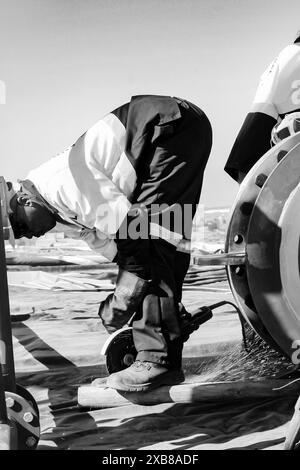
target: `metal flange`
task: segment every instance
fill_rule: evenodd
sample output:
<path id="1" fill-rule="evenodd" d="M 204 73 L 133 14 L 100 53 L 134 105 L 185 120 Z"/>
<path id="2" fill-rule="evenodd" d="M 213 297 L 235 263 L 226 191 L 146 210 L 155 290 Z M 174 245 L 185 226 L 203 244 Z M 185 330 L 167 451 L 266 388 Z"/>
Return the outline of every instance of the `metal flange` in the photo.
<path id="1" fill-rule="evenodd" d="M 282 352 L 281 348 L 273 338 L 263 322 L 255 304 L 252 293 L 249 286 L 248 271 L 246 267 L 247 261 L 247 252 L 246 248 L 247 244 L 249 223 L 259 195 L 264 189 L 270 175 L 277 166 L 300 141 L 300 135 L 296 134 L 281 142 L 264 155 L 249 172 L 241 185 L 234 204 L 229 223 L 225 245 L 225 252 L 238 253 L 245 251 L 246 259 L 245 265 L 227 266 L 227 273 L 230 286 L 236 302 L 240 309 L 244 318 L 255 332 L 274 348 Z"/>
<path id="2" fill-rule="evenodd" d="M 300 219 L 299 215 L 300 191 L 299 187 L 300 175 L 300 142 L 277 165 L 269 176 L 255 203 L 250 219 L 248 228 L 246 250 L 246 269 L 249 286 L 253 301 L 260 318 L 271 337 L 285 354 L 292 359 L 295 352 L 295 344 L 300 341 L 300 290 L 299 257 Z"/>
<path id="3" fill-rule="evenodd" d="M 40 428 L 39 417 L 36 405 L 33 398 L 30 402 L 26 399 L 18 394 L 6 391 L 5 394 L 8 418 L 9 422 L 16 430 L 16 437 L 15 444 L 16 450 L 32 450 L 36 448 L 38 444 L 40 435 Z"/>

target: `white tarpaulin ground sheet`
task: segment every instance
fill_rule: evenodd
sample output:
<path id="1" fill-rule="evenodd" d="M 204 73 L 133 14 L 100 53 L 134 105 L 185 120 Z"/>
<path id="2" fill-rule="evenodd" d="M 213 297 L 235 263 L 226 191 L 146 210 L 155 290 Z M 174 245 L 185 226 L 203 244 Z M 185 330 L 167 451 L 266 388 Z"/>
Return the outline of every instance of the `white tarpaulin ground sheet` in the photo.
<path id="1" fill-rule="evenodd" d="M 96 377 L 105 377 L 107 373 L 100 351 L 107 335 L 97 316 L 99 303 L 109 292 L 99 292 L 97 288 L 104 285 L 105 273 L 96 289 L 89 289 L 88 282 L 79 274 L 49 275 L 28 272 L 23 280 L 24 273 L 10 279 L 10 299 L 12 316 L 28 314 L 26 320 L 13 323 L 13 336 L 17 381 L 33 394 L 39 406 L 41 421 L 41 438 L 38 449 L 182 449 L 282 449 L 289 421 L 293 413 L 294 400 L 280 399 L 267 399 L 220 401 L 186 404 L 164 403 L 152 406 L 131 405 L 94 411 L 78 408 L 77 403 L 77 390 L 80 385 L 89 384 Z M 187 378 L 193 377 L 198 381 L 212 380 L 238 363 L 242 338 L 239 320 L 234 310 L 228 305 L 216 312 L 213 318 L 192 335 L 184 349 L 184 369 Z M 223 300 L 233 300 L 227 283 L 223 281 L 206 287 L 184 291 L 184 303 L 189 309 Z M 28 283 L 36 283 L 35 288 L 23 287 Z M 247 371 L 255 374 L 253 367 L 248 365 Z M 112 280 L 110 276 L 105 282 L 111 287 Z M 83 291 L 79 289 L 78 283 L 83 282 Z M 71 293 L 68 288 L 70 283 L 74 287 Z M 43 291 L 46 284 L 48 291 Z"/>

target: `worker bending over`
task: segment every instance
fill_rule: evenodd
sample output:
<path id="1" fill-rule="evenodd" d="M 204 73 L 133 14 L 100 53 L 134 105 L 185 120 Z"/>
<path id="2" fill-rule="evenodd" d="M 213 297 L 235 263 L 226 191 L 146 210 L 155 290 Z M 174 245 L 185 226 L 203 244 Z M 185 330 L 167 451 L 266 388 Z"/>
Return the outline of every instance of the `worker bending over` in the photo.
<path id="1" fill-rule="evenodd" d="M 129 368 L 108 376 L 107 385 L 118 390 L 131 391 L 143 391 L 164 384 L 173 384 L 184 380 L 181 363 L 183 342 L 181 335 L 181 320 L 184 309 L 181 303 L 183 281 L 190 263 L 189 245 L 193 217 L 199 201 L 205 167 L 211 150 L 212 134 L 210 122 L 202 110 L 186 100 L 165 96 L 133 96 L 131 101 L 106 115 L 79 138 L 70 148 L 30 172 L 26 180 L 20 181 L 20 187 L 15 189 L 11 183 L 7 183 L 10 218 L 15 237 L 39 237 L 60 223 L 77 237 L 86 241 L 92 249 L 102 254 L 109 260 L 117 262 L 119 268 L 115 291 L 100 304 L 99 314 L 106 329 L 111 333 L 122 327 L 135 314 L 133 325 L 133 338 L 137 354 L 136 360 Z"/>

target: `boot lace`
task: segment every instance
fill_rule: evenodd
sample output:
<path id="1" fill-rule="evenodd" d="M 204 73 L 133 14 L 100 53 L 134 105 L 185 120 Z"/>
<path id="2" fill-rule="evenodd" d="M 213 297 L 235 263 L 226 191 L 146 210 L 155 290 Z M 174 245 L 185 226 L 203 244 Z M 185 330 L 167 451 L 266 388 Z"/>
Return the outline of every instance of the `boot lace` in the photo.
<path id="1" fill-rule="evenodd" d="M 145 362 L 138 360 L 136 360 L 134 364 L 137 369 L 142 368 L 146 368 L 144 369 L 150 370 L 151 368 L 151 364 L 149 362 Z"/>

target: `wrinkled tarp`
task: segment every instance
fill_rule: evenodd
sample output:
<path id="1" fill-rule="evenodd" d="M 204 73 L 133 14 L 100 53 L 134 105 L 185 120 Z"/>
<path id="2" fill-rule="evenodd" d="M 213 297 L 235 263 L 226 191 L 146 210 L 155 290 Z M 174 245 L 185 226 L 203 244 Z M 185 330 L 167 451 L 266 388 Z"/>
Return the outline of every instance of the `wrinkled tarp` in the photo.
<path id="1" fill-rule="evenodd" d="M 113 290 L 115 286 L 115 282 L 117 275 L 117 268 L 112 268 L 101 273 L 101 269 L 80 272 L 80 270 L 60 273 L 55 272 L 55 268 L 52 272 L 46 272 L 42 270 L 24 271 L 8 271 L 7 275 L 9 286 L 30 288 L 33 289 L 78 291 L 79 290 L 87 291 L 92 290 Z M 219 282 L 226 280 L 226 273 L 224 267 L 202 267 L 200 268 L 191 268 L 187 274 L 184 283 L 184 288 L 203 285 Z"/>
<path id="2" fill-rule="evenodd" d="M 287 427 L 293 413 L 294 402 L 286 399 L 200 403 L 196 404 L 163 404 L 152 406 L 129 405 L 111 409 L 89 411 L 78 408 L 76 399 L 78 386 L 92 382 L 95 377 L 106 377 L 104 358 L 100 356 L 101 347 L 107 336 L 97 317 L 98 304 L 108 293 L 95 291 L 87 292 L 49 291 L 46 296 L 44 291 L 12 286 L 10 290 L 12 315 L 29 313 L 30 317 L 25 321 L 13 323 L 13 336 L 17 381 L 33 394 L 39 407 L 41 423 L 41 437 L 38 449 L 106 449 L 151 449 L 155 450 L 178 449 L 185 450 L 197 449 L 282 449 Z M 226 355 L 234 345 L 240 344 L 241 334 L 239 321 L 234 311 L 228 307 L 216 312 L 213 318 L 192 335 L 184 349 L 184 366 L 186 373 L 199 376 L 199 382 L 208 364 L 214 364 L 214 354 Z M 184 302 L 188 308 L 232 298 L 227 283 L 220 283 L 220 290 L 202 291 L 184 291 Z"/>

